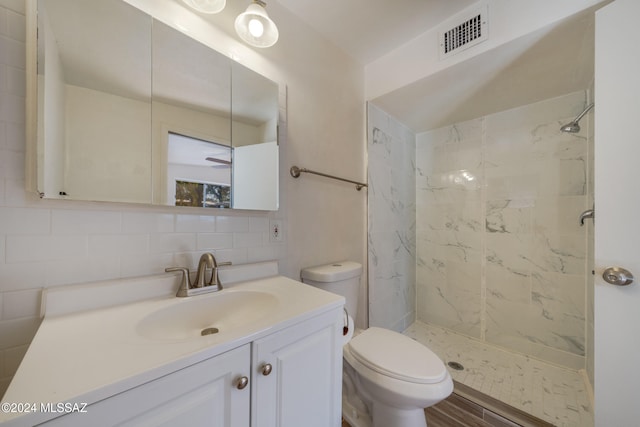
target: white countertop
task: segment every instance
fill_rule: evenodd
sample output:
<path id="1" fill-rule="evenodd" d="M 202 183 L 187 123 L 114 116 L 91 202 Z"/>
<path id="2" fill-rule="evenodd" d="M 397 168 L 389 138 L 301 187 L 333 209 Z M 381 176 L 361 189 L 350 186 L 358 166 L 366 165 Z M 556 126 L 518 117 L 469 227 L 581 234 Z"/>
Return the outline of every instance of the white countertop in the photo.
<path id="1" fill-rule="evenodd" d="M 136 325 L 148 315 L 166 307 L 185 303 L 193 299 L 216 298 L 217 292 L 185 298 L 176 297 L 172 294 L 141 301 L 139 292 L 136 302 L 110 306 L 108 298 L 98 298 L 89 311 L 81 311 L 82 303 L 76 303 L 73 309 L 60 310 L 54 296 L 49 296 L 45 317 L 2 401 L 12 403 L 54 403 L 72 402 L 90 404 L 237 347 L 327 311 L 344 305 L 344 298 L 281 276 L 274 276 L 224 286 L 227 291 L 247 290 L 269 292 L 277 297 L 276 308 L 265 318 L 218 334 L 186 339 L 153 339 L 136 332 Z M 0 422 L 8 426 L 29 426 L 61 414 L 30 413 L 26 414 L 0 412 Z M 94 288 L 93 295 L 106 295 L 103 284 L 111 285 L 113 291 L 119 286 L 132 286 L 124 279 L 90 286 Z M 88 295 L 87 286 L 77 286 L 77 290 Z M 97 300 L 102 300 L 105 307 L 95 307 Z M 65 300 L 72 297 L 73 293 L 65 295 Z M 154 283 L 152 278 L 142 285 Z"/>

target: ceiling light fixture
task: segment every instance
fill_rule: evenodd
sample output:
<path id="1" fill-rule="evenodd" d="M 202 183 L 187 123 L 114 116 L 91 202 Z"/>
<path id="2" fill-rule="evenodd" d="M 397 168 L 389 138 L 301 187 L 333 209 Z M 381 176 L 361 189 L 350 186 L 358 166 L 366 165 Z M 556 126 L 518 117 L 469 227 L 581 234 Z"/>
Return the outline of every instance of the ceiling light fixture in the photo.
<path id="1" fill-rule="evenodd" d="M 265 9 L 266 3 L 260 0 L 253 0 L 253 3 L 249 5 L 245 12 L 241 13 L 235 20 L 235 28 L 238 35 L 242 39 L 247 43 L 255 47 L 265 48 L 272 46 L 277 42 L 279 35 L 278 29 L 274 22 L 270 19 Z"/>
<path id="2" fill-rule="evenodd" d="M 183 2 L 192 8 L 200 12 L 208 14 L 214 14 L 218 13 L 224 9 L 226 5 L 226 0 L 183 0 Z"/>

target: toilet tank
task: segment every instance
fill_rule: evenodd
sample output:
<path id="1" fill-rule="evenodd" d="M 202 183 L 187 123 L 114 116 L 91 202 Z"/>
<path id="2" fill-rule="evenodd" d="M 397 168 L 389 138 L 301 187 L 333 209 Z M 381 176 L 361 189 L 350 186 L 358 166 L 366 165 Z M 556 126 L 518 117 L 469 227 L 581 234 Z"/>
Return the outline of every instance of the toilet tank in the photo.
<path id="1" fill-rule="evenodd" d="M 355 319 L 357 318 L 357 306 L 360 283 L 360 279 L 362 272 L 362 265 L 356 262 L 348 261 L 344 261 L 323 265 L 305 268 L 301 270 L 301 276 L 302 282 L 342 296 L 346 299 L 345 306 L 350 316 Z"/>

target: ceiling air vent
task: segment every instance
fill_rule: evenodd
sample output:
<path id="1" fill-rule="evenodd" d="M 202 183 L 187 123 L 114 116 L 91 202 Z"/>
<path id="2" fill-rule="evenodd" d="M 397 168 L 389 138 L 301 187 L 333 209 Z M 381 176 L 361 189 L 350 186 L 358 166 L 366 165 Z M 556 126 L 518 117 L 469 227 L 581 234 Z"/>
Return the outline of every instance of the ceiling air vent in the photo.
<path id="1" fill-rule="evenodd" d="M 480 9 L 461 17 L 457 16 L 453 19 L 448 21 L 441 26 L 441 31 L 439 31 L 440 53 L 440 60 L 478 44 L 488 38 L 487 6 L 485 5 Z"/>

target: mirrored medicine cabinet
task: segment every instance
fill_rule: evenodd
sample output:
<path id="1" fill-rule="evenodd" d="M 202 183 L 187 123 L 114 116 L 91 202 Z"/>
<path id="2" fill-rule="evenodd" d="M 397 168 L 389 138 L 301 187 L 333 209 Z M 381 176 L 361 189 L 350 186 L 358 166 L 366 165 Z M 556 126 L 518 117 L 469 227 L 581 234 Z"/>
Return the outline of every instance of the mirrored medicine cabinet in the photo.
<path id="1" fill-rule="evenodd" d="M 270 210 L 278 210 L 278 137 L 279 89 L 277 84 L 121 0 L 30 0 L 32 52 L 28 52 L 28 98 L 33 107 L 28 115 L 28 137 L 31 141 L 27 170 L 28 185 L 44 198 L 134 203 L 173 206 Z"/>

